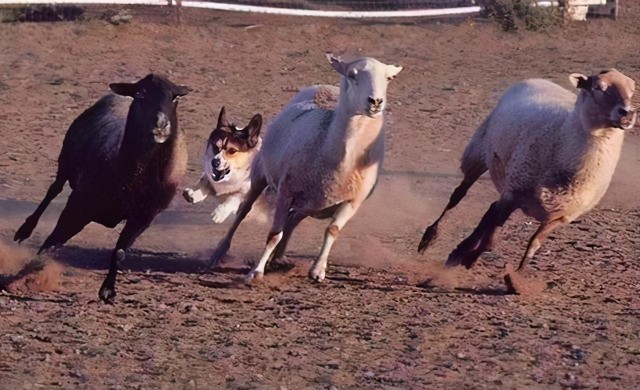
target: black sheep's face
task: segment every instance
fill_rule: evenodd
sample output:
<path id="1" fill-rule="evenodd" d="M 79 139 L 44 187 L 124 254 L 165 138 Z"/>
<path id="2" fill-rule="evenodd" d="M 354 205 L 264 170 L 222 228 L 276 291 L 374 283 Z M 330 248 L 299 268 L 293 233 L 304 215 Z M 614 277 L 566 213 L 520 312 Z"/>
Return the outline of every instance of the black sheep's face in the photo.
<path id="1" fill-rule="evenodd" d="M 177 118 L 176 111 L 179 98 L 189 93 L 187 87 L 176 85 L 163 76 L 151 74 L 135 83 L 114 83 L 109 85 L 110 89 L 118 95 L 134 97 L 129 113 L 129 118 L 133 117 L 136 122 L 137 127 L 153 136 L 154 142 L 161 144 L 169 139 L 173 131 L 177 131 Z"/>

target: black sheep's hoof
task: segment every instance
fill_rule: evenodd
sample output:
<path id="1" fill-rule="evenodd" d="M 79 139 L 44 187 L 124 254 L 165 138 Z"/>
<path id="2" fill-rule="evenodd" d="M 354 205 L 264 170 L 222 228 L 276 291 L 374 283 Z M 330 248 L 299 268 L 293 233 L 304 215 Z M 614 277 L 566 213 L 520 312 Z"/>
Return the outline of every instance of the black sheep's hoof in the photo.
<path id="1" fill-rule="evenodd" d="M 35 226 L 31 226 L 33 225 L 28 222 L 28 219 L 16 232 L 14 236 L 14 241 L 21 242 L 30 237 Z"/>
<path id="2" fill-rule="evenodd" d="M 446 263 L 445 262 L 445 267 L 454 267 L 459 266 L 463 264 L 464 254 L 456 250 L 454 250 L 448 257 Z"/>
<path id="3" fill-rule="evenodd" d="M 450 267 L 463 266 L 467 269 L 470 269 L 475 263 L 479 257 L 481 253 L 478 251 L 467 251 L 456 249 L 449 256 L 445 264 L 445 267 Z"/>
<path id="4" fill-rule="evenodd" d="M 99 291 L 98 297 L 99 295 L 99 297 L 104 303 L 113 304 L 113 301 L 116 295 L 115 287 L 114 285 L 110 286 L 108 286 L 105 284 L 107 283 L 103 284 Z"/>

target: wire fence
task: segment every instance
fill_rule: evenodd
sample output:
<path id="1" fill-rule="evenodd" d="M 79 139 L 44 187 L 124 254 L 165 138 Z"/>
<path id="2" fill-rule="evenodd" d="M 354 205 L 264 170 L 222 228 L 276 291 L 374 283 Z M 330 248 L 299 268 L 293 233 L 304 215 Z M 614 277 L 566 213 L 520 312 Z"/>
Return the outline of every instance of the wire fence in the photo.
<path id="1" fill-rule="evenodd" d="M 481 13 L 484 4 L 489 0 L 226 0 L 222 1 L 208 0 L 0 0 L 0 22 L 36 22 L 40 21 L 79 20 L 89 17 L 105 17 L 117 23 L 128 21 L 129 17 L 121 14 L 123 9 L 135 9 L 135 13 L 145 12 L 157 15 L 166 15 L 182 8 L 187 8 L 250 12 L 300 16 L 363 18 L 426 17 L 447 17 L 468 16 Z M 617 16 L 617 0 L 532 0 L 531 3 L 540 6 L 561 6 L 569 2 L 578 2 L 591 6 L 591 13 Z"/>

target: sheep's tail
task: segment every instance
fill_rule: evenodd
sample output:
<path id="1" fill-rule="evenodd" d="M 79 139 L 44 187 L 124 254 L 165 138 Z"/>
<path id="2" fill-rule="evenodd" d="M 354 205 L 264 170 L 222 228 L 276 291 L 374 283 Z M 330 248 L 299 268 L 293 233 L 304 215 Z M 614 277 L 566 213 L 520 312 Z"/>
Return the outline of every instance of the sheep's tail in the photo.
<path id="1" fill-rule="evenodd" d="M 485 147 L 485 140 L 491 116 L 488 116 L 482 123 L 475 132 L 463 153 L 461 160 L 461 170 L 465 177 L 470 176 L 475 176 L 480 169 L 484 173 L 488 168 L 486 165 L 484 153 Z"/>

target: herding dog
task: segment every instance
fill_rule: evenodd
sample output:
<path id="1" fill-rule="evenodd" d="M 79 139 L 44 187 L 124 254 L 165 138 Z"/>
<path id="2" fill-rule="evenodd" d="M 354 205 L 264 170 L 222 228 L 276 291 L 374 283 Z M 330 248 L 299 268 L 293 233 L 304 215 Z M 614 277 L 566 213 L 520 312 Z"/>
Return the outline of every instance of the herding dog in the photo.
<path id="1" fill-rule="evenodd" d="M 237 210 L 250 188 L 250 174 L 252 162 L 259 151 L 262 143 L 260 135 L 262 123 L 262 118 L 260 114 L 254 115 L 249 124 L 243 128 L 236 127 L 234 123 L 230 123 L 226 117 L 225 107 L 220 112 L 217 125 L 208 138 L 203 163 L 203 173 L 194 188 L 186 188 L 183 192 L 183 196 L 189 203 L 198 203 L 206 199 L 208 195 L 215 196 L 220 202 L 211 215 L 213 223 L 221 223 Z"/>

